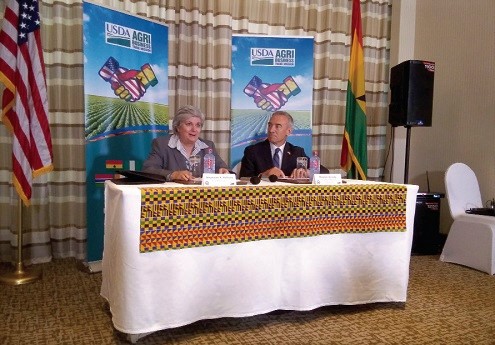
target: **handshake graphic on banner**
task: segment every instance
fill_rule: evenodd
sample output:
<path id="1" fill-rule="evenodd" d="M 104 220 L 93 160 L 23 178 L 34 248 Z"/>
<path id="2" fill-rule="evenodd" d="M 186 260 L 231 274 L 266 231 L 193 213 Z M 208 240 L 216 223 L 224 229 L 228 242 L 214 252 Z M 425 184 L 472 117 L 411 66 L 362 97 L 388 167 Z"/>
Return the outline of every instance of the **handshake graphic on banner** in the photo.
<path id="1" fill-rule="evenodd" d="M 301 90 L 291 75 L 284 79 L 282 83 L 275 83 L 271 84 L 263 83 L 261 79 L 257 76 L 253 76 L 253 77 L 244 89 L 244 93 L 254 99 L 254 101 L 258 108 L 269 111 L 274 111 L 279 110 L 282 106 L 286 104 L 289 98 L 298 94 Z"/>
<path id="2" fill-rule="evenodd" d="M 122 99 L 129 102 L 134 102 L 143 97 L 149 86 L 155 86 L 158 82 L 158 81 L 153 70 L 149 64 L 142 65 L 141 70 L 132 70 L 121 67 L 118 61 L 114 57 L 109 57 L 105 64 L 100 68 L 99 74 L 105 81 L 109 82 L 114 93 Z"/>

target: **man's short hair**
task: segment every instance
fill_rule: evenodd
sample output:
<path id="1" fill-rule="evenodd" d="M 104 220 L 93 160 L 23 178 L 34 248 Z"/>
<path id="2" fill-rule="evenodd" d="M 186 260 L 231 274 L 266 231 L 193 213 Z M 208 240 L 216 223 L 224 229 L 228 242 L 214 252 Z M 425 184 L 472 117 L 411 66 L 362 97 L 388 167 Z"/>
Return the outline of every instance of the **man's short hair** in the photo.
<path id="1" fill-rule="evenodd" d="M 292 116 L 287 112 L 285 111 L 279 110 L 272 113 L 271 117 L 273 117 L 275 115 L 280 115 L 285 116 L 288 120 L 290 128 L 292 129 L 294 125 L 294 121 Z"/>

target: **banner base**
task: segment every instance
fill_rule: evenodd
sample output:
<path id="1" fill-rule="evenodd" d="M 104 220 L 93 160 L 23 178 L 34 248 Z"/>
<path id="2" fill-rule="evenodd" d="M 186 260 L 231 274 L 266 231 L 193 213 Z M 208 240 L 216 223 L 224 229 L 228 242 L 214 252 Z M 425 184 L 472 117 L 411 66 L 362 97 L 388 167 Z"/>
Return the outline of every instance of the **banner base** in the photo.
<path id="1" fill-rule="evenodd" d="M 99 261 L 86 262 L 80 261 L 78 263 L 78 269 L 86 273 L 92 274 L 93 273 L 100 273 L 102 270 L 102 262 L 101 260 Z"/>

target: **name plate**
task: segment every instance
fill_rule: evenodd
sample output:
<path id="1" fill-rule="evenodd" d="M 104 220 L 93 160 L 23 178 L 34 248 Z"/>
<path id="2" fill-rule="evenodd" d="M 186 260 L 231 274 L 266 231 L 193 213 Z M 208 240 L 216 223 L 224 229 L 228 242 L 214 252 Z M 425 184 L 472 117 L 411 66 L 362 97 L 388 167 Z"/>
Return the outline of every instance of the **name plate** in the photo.
<path id="1" fill-rule="evenodd" d="M 312 183 L 318 185 L 337 185 L 342 184 L 342 178 L 340 174 L 314 174 Z"/>
<path id="2" fill-rule="evenodd" d="M 205 186 L 235 186 L 236 184 L 236 175 L 234 174 L 218 174 L 204 173 L 202 177 L 202 185 Z"/>

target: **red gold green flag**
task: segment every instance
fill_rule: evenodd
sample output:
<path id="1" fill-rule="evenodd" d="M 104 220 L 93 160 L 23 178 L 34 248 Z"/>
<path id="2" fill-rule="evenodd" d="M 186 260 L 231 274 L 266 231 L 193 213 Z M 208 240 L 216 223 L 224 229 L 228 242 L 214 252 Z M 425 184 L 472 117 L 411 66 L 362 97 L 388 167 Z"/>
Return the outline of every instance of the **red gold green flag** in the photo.
<path id="1" fill-rule="evenodd" d="M 353 0 L 351 40 L 351 53 L 349 67 L 349 75 L 347 91 L 345 131 L 342 144 L 341 159 L 341 167 L 346 171 L 349 178 L 358 178 L 366 181 L 367 171 L 367 123 L 366 112 L 365 89 L 364 66 L 364 59 L 362 37 L 362 29 L 360 7 L 360 0 Z"/>

